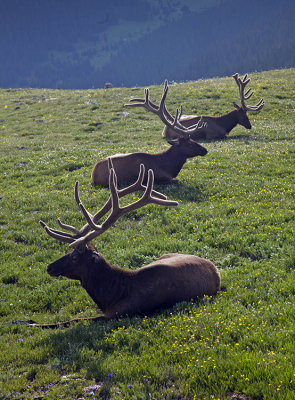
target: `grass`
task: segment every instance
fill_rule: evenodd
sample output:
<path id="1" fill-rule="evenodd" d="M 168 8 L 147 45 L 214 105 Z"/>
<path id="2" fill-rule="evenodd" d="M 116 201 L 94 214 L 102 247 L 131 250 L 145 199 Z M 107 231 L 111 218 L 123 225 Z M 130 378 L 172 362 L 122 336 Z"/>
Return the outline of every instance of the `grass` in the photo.
<path id="1" fill-rule="evenodd" d="M 74 91 L 34 89 L 0 90 L 1 183 L 0 192 L 0 258 L 1 375 L 0 399 L 85 399 L 89 398 L 114 399 L 294 399 L 295 384 L 294 329 L 295 270 L 294 223 L 295 85 L 294 70 L 279 70 L 251 75 L 255 93 L 253 103 L 263 97 L 266 104 L 262 112 L 249 114 L 254 129 L 249 131 L 237 126 L 226 140 L 207 142 L 208 156 L 187 161 L 178 178 L 178 184 L 155 186 L 171 199 L 179 201 L 178 208 L 170 209 L 151 205 L 127 215 L 94 243 L 110 262 L 124 268 L 137 268 L 168 252 L 190 253 L 211 259 L 221 271 L 222 287 L 220 295 L 197 302 L 182 303 L 147 317 L 127 317 L 112 321 L 96 323 L 83 322 L 53 331 L 27 327 L 12 321 L 32 319 L 41 323 L 61 321 L 76 317 L 96 315 L 95 305 L 78 283 L 61 278 L 55 279 L 46 274 L 46 266 L 67 252 L 67 246 L 48 237 L 39 225 L 40 218 L 55 228 L 57 218 L 79 227 L 85 222 L 75 206 L 73 193 L 74 181 L 79 180 L 81 198 L 87 208 L 95 212 L 108 198 L 108 191 L 91 186 L 91 169 L 97 160 L 115 153 L 138 151 L 158 152 L 168 147 L 160 135 L 162 123 L 143 110 L 131 109 L 126 117 L 120 116 L 130 96 L 143 96 L 143 89 L 79 90 Z M 232 101 L 237 100 L 237 89 L 231 77 L 171 85 L 166 104 L 172 112 L 182 102 L 184 112 L 217 115 L 230 110 Z M 150 90 L 151 101 L 161 97 L 162 87 L 152 86 Z M 97 127 L 89 126 L 90 122 L 102 122 Z"/>

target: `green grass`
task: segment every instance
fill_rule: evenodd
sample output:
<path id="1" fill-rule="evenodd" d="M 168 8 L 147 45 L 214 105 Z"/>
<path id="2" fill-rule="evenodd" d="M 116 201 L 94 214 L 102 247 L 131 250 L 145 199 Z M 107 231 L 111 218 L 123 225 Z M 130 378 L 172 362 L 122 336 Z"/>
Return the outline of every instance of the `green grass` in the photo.
<path id="1" fill-rule="evenodd" d="M 198 303 L 182 303 L 147 317 L 120 318 L 114 321 L 94 323 L 79 323 L 66 328 L 47 330 L 11 324 L 11 321 L 32 319 L 41 323 L 61 321 L 76 317 L 96 315 L 96 307 L 78 282 L 51 278 L 46 272 L 46 266 L 67 252 L 67 246 L 48 237 L 39 224 L 40 218 L 55 228 L 57 218 L 79 227 L 84 223 L 75 203 L 73 193 L 74 181 L 79 180 L 81 198 L 87 208 L 94 212 L 108 199 L 108 191 L 91 186 L 91 170 L 96 161 L 113 153 L 139 151 L 158 152 L 168 147 L 161 137 L 162 123 L 142 109 L 128 109 L 129 115 L 124 118 L 120 116 L 130 96 L 143 96 L 143 90 L 121 89 L 76 91 L 30 89 L 0 90 L 0 155 L 0 221 L 1 241 L 0 296 L 1 336 L 0 366 L 1 370 L 0 399 L 84 399 L 89 398 L 116 399 L 227 399 L 239 394 L 249 399 L 295 399 L 295 341 L 294 322 L 295 276 L 294 217 L 295 91 L 294 70 L 279 70 L 252 75 L 253 103 L 264 97 L 266 105 L 261 112 L 249 114 L 254 129 L 248 131 L 238 126 L 225 141 L 204 142 L 209 154 L 187 162 L 178 177 L 178 184 L 155 186 L 171 199 L 179 201 L 179 208 L 172 209 L 150 205 L 124 217 L 94 243 L 110 262 L 124 268 L 137 268 L 168 252 L 190 253 L 211 259 L 221 271 L 222 293 L 214 298 L 206 298 Z M 232 102 L 238 100 L 236 85 L 231 77 L 171 85 L 166 104 L 172 112 L 182 103 L 184 112 L 217 115 L 230 110 Z M 149 90 L 152 102 L 160 98 L 163 88 L 154 86 Z M 103 123 L 96 128 L 87 126 L 93 121 Z"/>

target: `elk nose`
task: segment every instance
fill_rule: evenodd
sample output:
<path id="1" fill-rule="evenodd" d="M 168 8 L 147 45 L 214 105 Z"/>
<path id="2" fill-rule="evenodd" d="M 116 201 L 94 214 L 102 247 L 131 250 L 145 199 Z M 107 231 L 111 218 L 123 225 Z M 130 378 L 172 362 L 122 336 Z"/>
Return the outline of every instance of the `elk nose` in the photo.
<path id="1" fill-rule="evenodd" d="M 54 271 L 54 266 L 53 264 L 49 264 L 47 268 L 47 273 L 52 276 L 56 276 L 56 273 Z"/>
<path id="2" fill-rule="evenodd" d="M 208 152 L 206 148 L 202 148 L 200 155 L 203 156 L 205 156 Z"/>

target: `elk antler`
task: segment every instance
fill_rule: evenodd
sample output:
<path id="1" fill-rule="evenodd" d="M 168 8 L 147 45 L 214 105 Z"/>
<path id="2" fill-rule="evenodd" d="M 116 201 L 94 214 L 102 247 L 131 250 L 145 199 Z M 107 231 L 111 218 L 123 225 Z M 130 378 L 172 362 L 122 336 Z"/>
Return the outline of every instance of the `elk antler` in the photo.
<path id="1" fill-rule="evenodd" d="M 90 230 L 89 224 L 84 225 L 80 230 L 70 225 L 63 224 L 59 218 L 57 221 L 60 227 L 73 233 L 71 234 L 51 229 L 51 231 L 69 238 L 69 240 L 65 239 L 64 241 L 70 243 L 78 238 L 86 235 Z M 134 192 L 139 191 L 145 191 L 147 187 L 143 185 L 143 181 L 145 172 L 144 166 L 140 164 L 140 169 L 138 177 L 135 183 L 125 188 L 118 190 L 118 194 L 119 198 Z M 111 199 L 110 197 L 109 200 L 105 204 L 93 217 L 93 221 L 96 223 L 112 208 Z M 76 182 L 74 191 L 76 204 L 79 206 L 80 201 L 78 193 L 78 182 Z M 154 190 L 153 189 L 152 193 L 154 197 L 165 200 L 167 197 L 161 193 Z M 113 167 L 111 158 L 109 158 L 108 163 L 109 171 Z M 41 224 L 44 228 L 46 224 L 40 221 Z"/>
<path id="2" fill-rule="evenodd" d="M 203 122 L 202 118 L 195 124 L 189 127 L 185 127 L 185 126 L 181 124 L 180 119 L 182 115 L 182 106 L 176 110 L 176 114 L 174 118 L 169 112 L 166 107 L 165 102 L 169 88 L 167 79 L 165 80 L 163 94 L 160 103 L 159 107 L 153 103 L 149 99 L 149 90 L 147 87 L 145 90 L 145 99 L 137 98 L 131 98 L 130 101 L 133 104 L 125 104 L 125 106 L 132 107 L 144 107 L 147 111 L 151 111 L 159 117 L 164 124 L 171 128 L 178 133 L 179 137 L 189 137 L 190 135 L 207 126 L 207 124 Z"/>
<path id="3" fill-rule="evenodd" d="M 145 169 L 143 163 L 140 167 L 140 171 L 138 179 L 135 184 L 121 190 L 117 190 L 117 177 L 110 158 L 109 159 L 109 180 L 110 198 L 102 208 L 94 216 L 89 213 L 80 200 L 78 189 L 78 181 L 75 185 L 75 200 L 88 223 L 80 230 L 70 225 L 63 224 L 58 220 L 60 226 L 65 229 L 74 233 L 73 234 L 49 228 L 43 221 L 40 221 L 41 226 L 44 228 L 48 235 L 60 241 L 68 243 L 70 247 L 83 249 L 87 243 L 104 232 L 109 228 L 123 215 L 131 211 L 152 203 L 167 206 L 177 206 L 179 202 L 166 200 L 166 196 L 160 193 L 153 191 L 154 175 L 152 170 L 148 170 L 148 179 L 146 187 L 142 185 Z M 119 198 L 127 194 L 142 190 L 144 187 L 144 193 L 140 199 L 122 208 L 119 203 Z M 113 209 L 108 217 L 99 226 L 97 223 L 111 208 Z"/>
<path id="4" fill-rule="evenodd" d="M 257 111 L 261 109 L 264 105 L 264 100 L 262 99 L 254 106 L 249 106 L 245 104 L 245 100 L 249 99 L 253 94 L 253 90 L 252 92 L 251 89 L 248 89 L 246 93 L 244 93 L 245 88 L 248 83 L 249 83 L 251 79 L 249 78 L 247 73 L 243 78 L 240 77 L 238 73 L 237 73 L 233 75 L 233 77 L 238 85 L 242 109 L 245 111 Z"/>

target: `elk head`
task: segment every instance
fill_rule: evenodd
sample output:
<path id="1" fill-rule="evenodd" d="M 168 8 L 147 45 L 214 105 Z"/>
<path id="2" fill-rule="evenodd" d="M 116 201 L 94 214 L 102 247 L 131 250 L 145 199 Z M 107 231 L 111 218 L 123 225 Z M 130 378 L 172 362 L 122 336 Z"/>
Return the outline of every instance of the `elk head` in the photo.
<path id="1" fill-rule="evenodd" d="M 48 265 L 47 272 L 50 276 L 55 277 L 62 276 L 68 278 L 68 279 L 79 280 L 81 281 L 85 273 L 85 269 L 87 268 L 87 265 L 96 264 L 99 256 L 94 246 L 90 244 L 86 244 L 83 249 L 73 249 L 67 254 L 60 258 L 56 261 Z"/>
<path id="2" fill-rule="evenodd" d="M 189 137 L 188 138 L 184 137 L 178 137 L 180 138 L 172 139 L 166 138 L 166 141 L 170 144 L 176 147 L 176 146 L 179 147 L 179 151 L 184 154 L 187 158 L 192 158 L 196 156 L 204 156 L 208 153 L 207 149 L 199 144 L 194 140 Z"/>
<path id="3" fill-rule="evenodd" d="M 167 200 L 165 195 L 153 190 L 154 178 L 153 170 L 148 170 L 148 179 L 146 187 L 142 183 L 144 178 L 145 168 L 141 164 L 139 175 L 137 181 L 126 188 L 119 190 L 117 188 L 117 179 L 110 157 L 109 160 L 109 180 L 110 198 L 100 210 L 94 215 L 90 214 L 82 203 L 79 196 L 78 189 L 78 182 L 76 182 L 74 194 L 75 200 L 87 223 L 79 230 L 73 226 L 64 224 L 58 219 L 59 224 L 66 232 L 49 228 L 42 220 L 40 223 L 48 235 L 59 241 L 68 243 L 72 250 L 67 254 L 48 266 L 47 272 L 52 276 L 64 276 L 71 279 L 76 279 L 82 281 L 86 273 L 85 269 L 91 267 L 91 265 L 99 263 L 104 264 L 105 260 L 96 250 L 94 246 L 90 244 L 91 240 L 100 235 L 108 229 L 124 214 L 142 207 L 148 204 L 154 204 L 166 206 L 177 206 L 178 202 Z M 119 203 L 119 198 L 139 190 L 144 190 L 143 195 L 137 200 L 128 205 L 121 207 Z M 107 214 L 111 208 L 111 212 L 101 224 L 96 223 Z"/>
<path id="4" fill-rule="evenodd" d="M 203 156 L 207 154 L 207 150 L 196 142 L 196 138 L 200 137 L 200 138 L 204 137 L 204 130 L 206 130 L 207 124 L 203 122 L 202 117 L 197 123 L 187 127 L 180 122 L 182 115 L 182 106 L 180 106 L 180 111 L 178 108 L 174 117 L 170 114 L 166 107 L 165 103 L 169 88 L 167 79 L 165 80 L 163 94 L 159 106 L 149 100 L 149 89 L 145 88 L 145 98 L 134 98 L 130 99 L 131 104 L 125 104 L 125 106 L 132 107 L 143 107 L 147 110 L 157 115 L 165 125 L 173 130 L 177 137 L 173 139 L 164 138 L 172 145 L 181 145 L 183 151 L 188 150 L 187 157 L 193 157 L 199 155 Z M 191 138 L 193 134 L 194 139 Z"/>
<path id="5" fill-rule="evenodd" d="M 239 90 L 240 98 L 241 102 L 241 106 L 234 102 L 233 104 L 237 111 L 238 123 L 243 126 L 247 129 L 251 129 L 251 124 L 249 119 L 247 115 L 247 111 L 257 111 L 263 108 L 264 104 L 264 100 L 262 99 L 254 106 L 246 105 L 245 100 L 247 100 L 253 95 L 253 91 L 249 88 L 245 94 L 244 91 L 246 86 L 250 81 L 250 77 L 249 79 L 247 73 L 243 78 L 239 77 L 239 73 L 235 73 L 233 77 L 238 86 Z"/>

